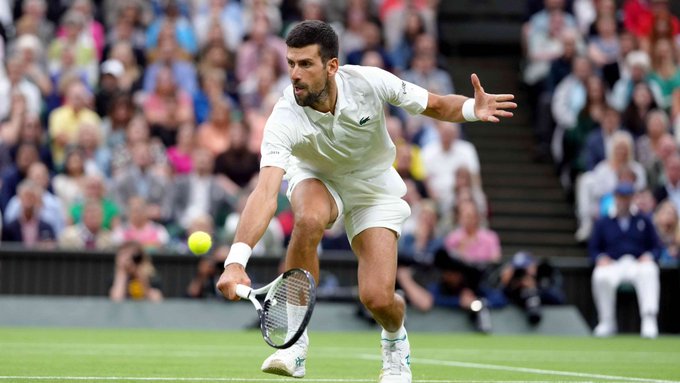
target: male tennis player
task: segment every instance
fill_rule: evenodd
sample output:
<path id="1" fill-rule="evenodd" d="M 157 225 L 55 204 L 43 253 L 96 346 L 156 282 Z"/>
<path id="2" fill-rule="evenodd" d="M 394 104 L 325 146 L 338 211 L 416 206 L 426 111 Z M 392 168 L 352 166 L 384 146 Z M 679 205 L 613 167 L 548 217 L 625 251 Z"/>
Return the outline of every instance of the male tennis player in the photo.
<path id="1" fill-rule="evenodd" d="M 403 108 L 409 112 L 447 121 L 499 121 L 499 117 L 512 117 L 513 95 L 493 95 L 485 93 L 476 75 L 471 75 L 476 97 L 472 99 L 457 95 L 437 95 L 375 67 L 338 65 L 338 37 L 327 23 L 316 21 L 305 21 L 293 28 L 286 39 L 289 74 L 292 82 L 276 105 L 266 124 L 261 151 L 261 169 L 257 185 L 248 199 L 217 287 L 228 299 L 235 300 L 235 284 L 251 285 L 245 269 L 252 248 L 263 234 L 276 210 L 277 193 L 285 176 L 289 183 L 287 193 L 294 213 L 295 223 L 285 262 L 286 269 L 298 267 L 311 271 L 318 283 L 319 267 L 316 249 L 326 228 L 343 214 L 347 236 L 358 259 L 358 279 L 360 300 L 383 328 L 381 338 L 383 361 L 379 382 L 411 382 L 409 343 L 404 325 L 405 302 L 394 290 L 397 261 L 397 239 L 404 221 L 410 213 L 409 205 L 401 199 L 407 188 L 392 166 L 396 148 L 389 138 L 385 125 L 384 102 Z M 296 344 L 287 349 L 277 351 L 263 362 L 263 372 L 303 378 L 309 341 L 306 332 Z"/>

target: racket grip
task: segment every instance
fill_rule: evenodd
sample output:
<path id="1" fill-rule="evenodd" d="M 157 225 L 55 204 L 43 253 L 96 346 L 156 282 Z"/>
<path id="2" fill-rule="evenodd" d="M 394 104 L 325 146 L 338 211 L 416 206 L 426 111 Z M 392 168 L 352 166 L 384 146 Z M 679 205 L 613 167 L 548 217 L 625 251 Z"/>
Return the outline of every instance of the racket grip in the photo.
<path id="1" fill-rule="evenodd" d="M 236 295 L 244 299 L 248 299 L 251 297 L 249 297 L 252 291 L 252 289 L 248 286 L 240 284 L 236 284 Z"/>

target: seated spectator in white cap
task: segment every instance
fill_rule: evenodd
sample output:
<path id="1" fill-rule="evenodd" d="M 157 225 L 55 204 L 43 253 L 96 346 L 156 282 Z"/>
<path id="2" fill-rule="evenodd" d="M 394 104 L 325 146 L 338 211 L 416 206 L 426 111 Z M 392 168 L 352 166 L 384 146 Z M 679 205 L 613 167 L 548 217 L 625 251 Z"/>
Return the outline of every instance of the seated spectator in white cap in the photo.
<path id="1" fill-rule="evenodd" d="M 600 218 L 595 224 L 589 245 L 589 254 L 595 266 L 592 278 L 592 289 L 599 320 L 593 335 L 600 337 L 610 336 L 618 332 L 615 313 L 617 290 L 622 283 L 632 283 L 637 294 L 641 320 L 641 336 L 654 339 L 658 334 L 657 316 L 659 303 L 659 269 L 655 261 L 655 254 L 659 249 L 659 239 L 653 223 L 649 217 L 630 208 L 636 187 L 630 182 L 620 182 L 615 189 L 616 209 L 609 216 Z"/>
<path id="2" fill-rule="evenodd" d="M 112 97 L 121 90 L 119 82 L 125 71 L 123 64 L 119 61 L 114 59 L 109 59 L 101 64 L 100 69 L 100 73 L 99 88 L 95 95 L 96 112 L 101 116 L 107 115 L 110 108 Z"/>

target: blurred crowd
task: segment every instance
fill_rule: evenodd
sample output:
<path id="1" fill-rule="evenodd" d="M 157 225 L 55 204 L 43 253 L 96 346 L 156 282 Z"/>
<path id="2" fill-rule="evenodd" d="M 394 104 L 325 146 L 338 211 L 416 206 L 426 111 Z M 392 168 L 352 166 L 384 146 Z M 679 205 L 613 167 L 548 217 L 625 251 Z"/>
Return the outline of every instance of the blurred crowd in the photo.
<path id="1" fill-rule="evenodd" d="M 536 156 L 540 159 L 552 159 L 556 165 L 564 187 L 574 198 L 579 226 L 575 236 L 578 241 L 587 242 L 591 238 L 596 219 L 610 215 L 615 210 L 614 191 L 619 182 L 634 183 L 633 209 L 651 217 L 662 243 L 654 256 L 663 264 L 677 264 L 680 239 L 678 212 L 680 208 L 680 97 L 680 23 L 669 0 L 625 0 L 618 6 L 615 0 L 529 0 L 530 14 L 523 30 L 523 47 L 525 52 L 524 81 L 529 87 L 535 112 L 533 124 L 538 142 Z"/>
<path id="2" fill-rule="evenodd" d="M 678 265 L 680 238 L 679 214 L 680 206 L 680 21 L 672 11 L 673 3 L 668 0 L 624 0 L 620 7 L 615 0 L 529 0 L 529 18 L 523 26 L 523 46 L 525 54 L 524 81 L 528 86 L 535 112 L 533 124 L 537 142 L 536 159 L 554 161 L 563 186 L 574 199 L 579 226 L 575 234 L 576 240 L 587 243 L 594 269 L 592 277 L 593 296 L 598 315 L 598 324 L 593 331 L 596 336 L 609 336 L 617 333 L 616 300 L 621 285 L 630 284 L 636 291 L 641 320 L 640 332 L 643 337 L 654 338 L 658 335 L 657 319 L 660 292 L 659 265 Z"/>

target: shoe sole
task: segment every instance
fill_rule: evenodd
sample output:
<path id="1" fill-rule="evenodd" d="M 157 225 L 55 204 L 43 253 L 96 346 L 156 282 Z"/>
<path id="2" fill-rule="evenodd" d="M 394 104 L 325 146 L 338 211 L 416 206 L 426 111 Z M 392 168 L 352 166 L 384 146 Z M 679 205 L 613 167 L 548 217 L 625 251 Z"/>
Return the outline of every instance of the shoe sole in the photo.
<path id="1" fill-rule="evenodd" d="M 300 373 L 296 371 L 292 374 L 289 372 L 284 363 L 276 361 L 272 361 L 272 363 L 267 367 L 262 369 L 263 372 L 271 374 L 290 377 L 297 378 L 302 378 L 305 374 L 304 370 Z"/>

